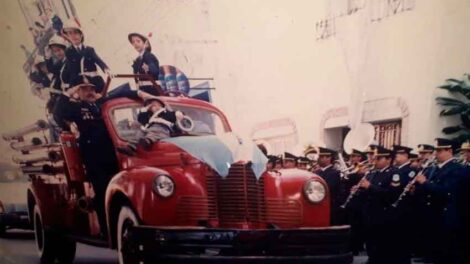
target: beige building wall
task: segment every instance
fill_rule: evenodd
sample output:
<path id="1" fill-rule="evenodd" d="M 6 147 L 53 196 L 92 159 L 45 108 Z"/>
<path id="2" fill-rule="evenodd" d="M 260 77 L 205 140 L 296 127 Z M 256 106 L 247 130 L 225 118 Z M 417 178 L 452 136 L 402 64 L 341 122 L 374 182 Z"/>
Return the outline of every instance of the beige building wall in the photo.
<path id="1" fill-rule="evenodd" d="M 317 22 L 337 15 L 348 1 L 306 0 L 287 1 L 283 0 L 140 0 L 136 1 L 108 0 L 99 1 L 82 0 L 74 2 L 85 32 L 87 43 L 95 48 L 115 73 L 130 71 L 131 61 L 136 55 L 126 38 L 129 32 L 153 33 L 151 43 L 162 64 L 173 64 L 192 77 L 214 77 L 214 103 L 228 114 L 234 129 L 244 136 L 249 136 L 256 125 L 271 120 L 289 118 L 295 120 L 300 146 L 310 143 L 323 144 L 323 121 L 327 112 L 333 109 L 349 107 L 355 91 L 360 88 L 364 89 L 365 100 L 372 101 L 384 98 L 404 104 L 408 112 L 407 144 L 414 145 L 419 142 L 432 140 L 446 124 L 438 116 L 438 111 L 433 98 L 441 92 L 434 88 L 449 77 L 459 77 L 470 70 L 470 36 L 467 29 L 470 22 L 470 2 L 466 0 L 415 0 L 412 10 L 384 18 L 379 22 L 367 22 L 372 16 L 368 7 L 386 0 L 355 0 L 363 8 L 352 15 L 339 17 L 335 23 L 335 35 L 323 40 L 318 40 Z M 1 33 L 8 41 L 1 44 L 2 67 L 1 94 L 10 101 L 2 104 L 1 119 L 2 131 L 28 123 L 39 114 L 38 100 L 29 94 L 25 77 L 21 71 L 22 55 L 18 48 L 21 43 L 32 46 L 15 1 L 3 1 L 1 5 Z M 367 111 L 390 113 L 380 105 Z M 337 124 L 348 123 L 349 117 L 343 117 Z M 17 113 L 15 120 L 10 122 L 12 111 Z"/>

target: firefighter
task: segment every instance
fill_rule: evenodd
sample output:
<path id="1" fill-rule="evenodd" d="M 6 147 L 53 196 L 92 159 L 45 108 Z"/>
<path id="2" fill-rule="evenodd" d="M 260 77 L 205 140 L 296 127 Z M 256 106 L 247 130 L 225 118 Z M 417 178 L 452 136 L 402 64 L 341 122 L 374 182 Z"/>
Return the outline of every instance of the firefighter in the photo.
<path id="1" fill-rule="evenodd" d="M 434 172 L 430 175 L 426 176 L 422 174 L 417 175 L 416 179 L 418 194 L 422 196 L 425 203 L 422 203 L 424 216 L 427 221 L 426 223 L 428 235 L 425 241 L 431 255 L 432 261 L 437 264 L 444 263 L 458 263 L 457 260 L 459 244 L 459 229 L 462 225 L 458 210 L 459 206 L 457 191 L 459 187 L 459 184 L 465 175 L 464 167 L 454 158 L 454 152 L 458 147 L 454 141 L 448 139 L 438 138 L 435 145 L 436 153 L 436 157 L 438 164 Z"/>
<path id="2" fill-rule="evenodd" d="M 145 100 L 151 96 L 141 91 L 133 91 L 129 90 L 119 93 L 115 93 L 111 96 L 103 96 L 97 93 L 94 85 L 90 83 L 75 86 L 59 96 L 54 111 L 54 115 L 61 113 L 60 118 L 66 119 L 58 123 L 67 125 L 62 128 L 66 131 L 71 131 L 71 125 L 75 124 L 80 134 L 79 141 L 80 152 L 86 171 L 87 177 L 90 181 L 95 192 L 94 205 L 97 212 L 102 234 L 106 233 L 106 221 L 104 209 L 104 201 L 106 188 L 111 177 L 118 172 L 118 167 L 117 160 L 112 141 L 102 117 L 100 108 L 103 103 L 110 99 L 124 96 L 135 99 L 139 98 Z M 80 101 L 74 101 L 69 98 L 77 92 L 79 96 Z M 65 109 L 67 113 L 62 113 Z"/>
<path id="3" fill-rule="evenodd" d="M 64 74 L 65 67 L 65 63 L 66 59 L 65 52 L 67 45 L 66 41 L 61 36 L 55 35 L 49 40 L 48 47 L 53 56 L 46 56 L 46 60 L 48 71 L 53 74 L 52 83 L 52 88 L 57 91 L 61 92 L 68 87 L 62 85 L 63 76 L 60 76 Z M 54 93 L 54 91 L 51 92 Z"/>
<path id="4" fill-rule="evenodd" d="M 152 76 L 154 80 L 158 80 L 159 74 L 159 62 L 157 58 L 151 51 L 151 46 L 149 42 L 148 38 L 141 34 L 137 33 L 130 33 L 128 36 L 128 40 L 132 45 L 139 55 L 134 61 L 132 66 L 134 74 L 148 74 Z M 137 78 L 136 81 L 139 89 L 153 95 L 159 95 L 157 91 L 150 80 L 143 78 Z"/>
<path id="5" fill-rule="evenodd" d="M 150 98 L 144 101 L 144 105 L 147 107 L 147 111 L 139 113 L 138 120 L 144 128 L 137 132 L 135 139 L 129 141 L 128 145 L 116 148 L 119 152 L 129 156 L 134 156 L 137 151 L 137 146 L 140 145 L 145 150 L 149 151 L 154 143 L 161 139 L 170 137 L 172 134 L 180 132 L 176 124 L 177 120 L 182 120 L 184 116 L 181 111 L 174 111 L 167 109 L 167 108 L 164 102 L 157 98 Z"/>
<path id="6" fill-rule="evenodd" d="M 70 85 L 75 86 L 82 83 L 90 83 L 94 85 L 96 92 L 101 93 L 105 84 L 103 78 L 97 73 L 97 66 L 108 75 L 111 76 L 109 68 L 106 64 L 97 54 L 94 48 L 84 44 L 84 35 L 78 23 L 73 19 L 72 19 L 65 22 L 62 31 L 62 33 L 71 44 L 66 50 L 65 54 L 67 59 L 66 64 L 67 73 L 70 79 Z"/>
<path id="7" fill-rule="evenodd" d="M 319 147 L 319 155 L 318 162 L 320 168 L 316 172 L 319 176 L 323 178 L 327 184 L 330 192 L 331 208 L 331 224 L 334 225 L 340 224 L 341 221 L 340 216 L 340 212 L 339 208 L 340 204 L 340 188 L 341 176 L 340 171 L 335 168 L 333 163 L 337 155 L 336 151 L 327 148 Z"/>
<path id="8" fill-rule="evenodd" d="M 46 62 L 44 58 L 44 57 L 38 55 L 35 59 L 33 65 L 33 69 L 30 74 L 29 76 L 32 86 L 31 85 L 31 90 L 35 96 L 36 95 L 42 98 L 42 93 L 41 93 L 43 89 L 50 87 L 51 83 L 51 81 L 49 75 L 49 71 L 48 71 Z"/>
<path id="9" fill-rule="evenodd" d="M 65 40 L 61 37 L 55 34 L 49 41 L 48 46 L 49 52 L 46 53 L 52 53 L 52 57 L 48 57 L 46 60 L 48 71 L 52 73 L 51 86 L 49 90 L 49 99 L 46 105 L 47 112 L 49 113 L 48 117 L 49 123 L 51 127 L 51 139 L 55 142 L 57 142 L 59 137 L 60 129 L 52 116 L 55 104 L 57 100 L 58 95 L 63 92 L 69 87 L 67 83 L 68 79 L 64 76 L 65 70 L 65 49 L 67 48 L 67 44 Z"/>
<path id="10" fill-rule="evenodd" d="M 360 193 L 365 197 L 365 202 L 363 206 L 363 220 L 365 225 L 366 235 L 366 245 L 368 257 L 368 263 L 373 264 L 378 263 L 382 264 L 387 263 L 393 264 L 404 263 L 409 263 L 410 259 L 402 259 L 403 255 L 396 243 L 401 243 L 395 234 L 396 228 L 394 211 L 390 210 L 391 205 L 398 197 L 404 187 L 399 173 L 392 165 L 393 155 L 393 151 L 377 145 L 374 156 L 375 171 L 369 174 L 365 180 L 361 181 L 358 187 L 353 188 L 353 190 L 359 188 L 364 190 Z"/>

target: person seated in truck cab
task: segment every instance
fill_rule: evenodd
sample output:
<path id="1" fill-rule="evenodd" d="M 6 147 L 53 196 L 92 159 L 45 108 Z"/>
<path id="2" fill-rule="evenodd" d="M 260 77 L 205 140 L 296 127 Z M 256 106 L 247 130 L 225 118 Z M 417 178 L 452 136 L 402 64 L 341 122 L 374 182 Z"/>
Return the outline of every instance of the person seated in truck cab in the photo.
<path id="1" fill-rule="evenodd" d="M 178 134 L 179 130 L 178 126 L 176 124 L 177 120 L 182 120 L 184 116 L 181 111 L 172 111 L 167 108 L 164 102 L 157 98 L 149 98 L 144 103 L 148 110 L 140 113 L 137 118 L 142 127 L 141 129 L 137 131 L 136 136 L 132 139 L 130 139 L 128 145 L 116 148 L 119 152 L 129 156 L 135 156 L 138 144 L 146 150 L 150 150 L 151 146 L 160 139 L 167 138 L 174 134 Z"/>

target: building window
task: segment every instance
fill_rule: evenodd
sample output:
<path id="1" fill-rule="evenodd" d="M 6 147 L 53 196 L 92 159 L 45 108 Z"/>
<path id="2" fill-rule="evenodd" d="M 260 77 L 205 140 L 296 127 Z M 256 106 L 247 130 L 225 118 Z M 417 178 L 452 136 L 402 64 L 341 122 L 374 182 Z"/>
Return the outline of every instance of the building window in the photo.
<path id="1" fill-rule="evenodd" d="M 382 122 L 373 124 L 375 129 L 375 139 L 378 144 L 387 148 L 391 149 L 394 144 L 399 145 L 401 141 L 401 126 L 402 128 L 401 119 L 396 121 Z"/>

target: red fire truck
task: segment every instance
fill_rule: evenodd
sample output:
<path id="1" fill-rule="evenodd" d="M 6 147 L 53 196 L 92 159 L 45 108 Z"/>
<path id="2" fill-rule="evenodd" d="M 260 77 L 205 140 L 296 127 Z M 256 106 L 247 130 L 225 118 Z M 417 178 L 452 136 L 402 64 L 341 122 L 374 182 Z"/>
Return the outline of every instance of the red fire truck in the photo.
<path id="1" fill-rule="evenodd" d="M 17 148 L 27 155 L 38 150 L 45 153 L 41 163 L 30 163 L 22 169 L 31 177 L 31 184 L 27 194 L 29 214 L 34 227 L 37 245 L 42 262 L 51 262 L 57 260 L 62 263 L 73 262 L 77 242 L 117 249 L 120 263 L 284 263 L 352 263 L 352 255 L 349 248 L 349 226 L 330 226 L 330 198 L 326 183 L 318 176 L 308 171 L 293 169 L 255 173 L 252 161 L 248 159 L 227 161 L 225 176 L 221 174 L 213 162 L 221 159 L 217 148 L 225 148 L 217 139 L 231 134 L 230 124 L 222 112 L 210 103 L 182 96 L 174 97 L 162 96 L 158 97 L 174 110 L 180 110 L 192 119 L 193 125 L 190 132 L 155 143 L 150 151 L 139 149 L 136 156 L 128 156 L 117 153 L 120 172 L 113 177 L 107 188 L 106 197 L 106 206 L 107 227 L 100 227 L 93 206 L 93 189 L 84 172 L 75 135 L 62 132 L 59 143 L 46 143 L 38 145 L 23 145 Z M 115 147 L 124 146 L 139 127 L 136 123 L 136 114 L 143 109 L 142 102 L 124 98 L 107 101 L 102 108 L 102 114 Z M 13 141 L 24 141 L 24 135 L 45 129 L 34 125 L 14 132 L 4 138 Z M 188 150 L 182 142 L 188 143 L 189 148 L 197 145 L 197 149 Z"/>

